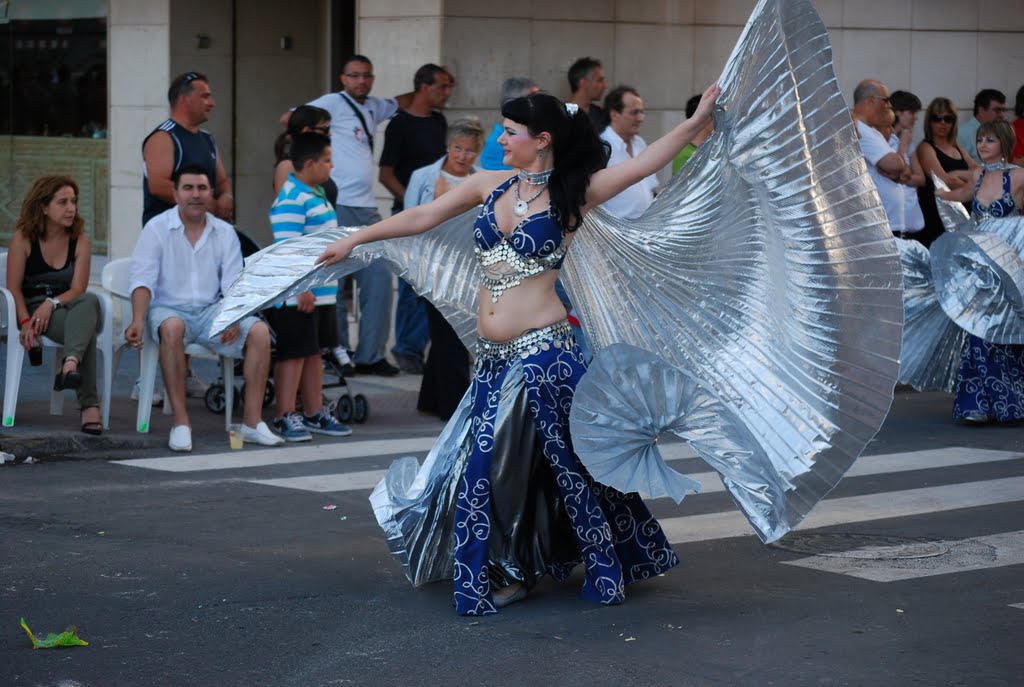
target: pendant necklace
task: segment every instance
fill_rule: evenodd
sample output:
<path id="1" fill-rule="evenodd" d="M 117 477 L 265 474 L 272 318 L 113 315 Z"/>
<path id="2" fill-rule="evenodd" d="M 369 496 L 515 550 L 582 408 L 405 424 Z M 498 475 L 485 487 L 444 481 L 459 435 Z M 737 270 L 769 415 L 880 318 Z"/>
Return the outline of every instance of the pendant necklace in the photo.
<path id="1" fill-rule="evenodd" d="M 526 215 L 529 209 L 529 203 L 536 199 L 545 189 L 547 185 L 545 181 L 538 190 L 531 196 L 524 200 L 520 196 L 519 189 L 521 181 L 517 178 L 514 188 L 514 193 L 515 201 L 513 207 L 514 214 L 518 217 L 522 217 Z"/>

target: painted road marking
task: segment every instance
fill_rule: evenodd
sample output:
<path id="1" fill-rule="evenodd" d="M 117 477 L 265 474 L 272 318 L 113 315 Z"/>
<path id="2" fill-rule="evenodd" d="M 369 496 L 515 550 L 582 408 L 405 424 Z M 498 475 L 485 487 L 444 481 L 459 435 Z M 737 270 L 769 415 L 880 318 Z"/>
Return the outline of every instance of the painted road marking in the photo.
<path id="1" fill-rule="evenodd" d="M 826 499 L 819 503 L 797 529 L 804 530 L 828 526 L 918 515 L 958 509 L 1001 504 L 1024 500 L 1024 477 L 1008 478 L 906 490 L 891 491 L 862 496 Z M 692 516 L 661 519 L 661 524 L 671 543 L 687 543 L 753 535 L 752 529 L 742 514 L 738 510 Z"/>
<path id="2" fill-rule="evenodd" d="M 937 556 L 910 560 L 897 558 L 897 553 L 901 546 L 887 547 L 872 547 L 871 552 L 879 556 L 870 560 L 844 557 L 818 556 L 783 562 L 789 565 L 856 577 L 878 582 L 892 582 L 969 571 L 1024 564 L 1024 530 L 965 539 L 934 542 L 939 546 L 949 549 L 947 553 Z M 884 556 L 886 548 L 893 548 L 893 556 L 887 560 Z M 980 548 L 984 554 L 976 553 Z"/>
<path id="3" fill-rule="evenodd" d="M 1024 459 L 1024 455 L 1012 452 L 961 448 L 945 448 L 935 450 L 867 456 L 860 458 L 847 473 L 846 477 L 876 475 L 924 469 L 934 469 L 990 462 Z M 323 493 L 370 490 L 383 478 L 386 470 L 373 470 L 361 472 L 349 472 L 271 479 L 247 480 L 251 482 L 265 485 Z M 715 471 L 689 475 L 702 484 L 701 494 L 722 492 L 726 489 Z"/>

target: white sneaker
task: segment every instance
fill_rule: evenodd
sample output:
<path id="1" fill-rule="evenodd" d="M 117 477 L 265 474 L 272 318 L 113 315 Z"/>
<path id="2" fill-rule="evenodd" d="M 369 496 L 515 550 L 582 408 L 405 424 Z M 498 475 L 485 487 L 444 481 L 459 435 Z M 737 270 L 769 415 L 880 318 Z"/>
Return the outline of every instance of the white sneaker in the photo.
<path id="1" fill-rule="evenodd" d="M 154 406 L 160 405 L 163 401 L 163 397 L 162 388 L 158 385 L 155 384 L 153 389 L 152 404 Z M 140 394 L 140 380 L 136 379 L 131 392 L 130 395 L 131 400 L 138 401 Z"/>
<path id="2" fill-rule="evenodd" d="M 204 398 L 209 385 L 196 374 L 192 368 L 189 368 L 186 380 L 186 396 L 194 398 Z"/>
<path id="3" fill-rule="evenodd" d="M 172 428 L 168 443 L 169 447 L 172 451 L 183 452 L 190 452 L 192 448 L 191 429 L 189 425 L 179 425 Z"/>
<path id="4" fill-rule="evenodd" d="M 249 443 L 254 443 L 266 446 L 275 446 L 283 444 L 286 441 L 281 437 L 271 431 L 264 421 L 260 421 L 254 429 L 246 425 L 242 424 L 242 433 L 243 441 Z"/>

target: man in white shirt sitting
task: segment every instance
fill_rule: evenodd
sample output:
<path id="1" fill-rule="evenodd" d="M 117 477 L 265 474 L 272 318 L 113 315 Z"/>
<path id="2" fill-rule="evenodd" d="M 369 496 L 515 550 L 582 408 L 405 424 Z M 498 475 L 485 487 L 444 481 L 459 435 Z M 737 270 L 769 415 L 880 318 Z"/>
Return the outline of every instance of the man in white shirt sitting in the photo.
<path id="1" fill-rule="evenodd" d="M 125 331 L 126 342 L 135 347 L 141 347 L 145 325 L 154 340 L 159 341 L 161 369 L 173 415 L 169 446 L 174 451 L 192 450 L 191 428 L 186 406 L 185 380 L 186 376 L 185 345 L 198 342 L 222 355 L 236 358 L 244 356 L 245 397 L 242 433 L 244 441 L 266 445 L 279 445 L 284 441 L 269 429 L 260 416 L 270 363 L 270 333 L 266 324 L 254 317 L 247 317 L 215 338 L 210 338 L 210 328 L 222 294 L 242 270 L 242 258 L 238 238 L 232 226 L 206 212 L 212 191 L 207 173 L 197 166 L 186 166 L 174 174 L 175 206 L 152 218 L 145 226 L 135 247 L 130 280 L 133 319 Z"/>
<path id="2" fill-rule="evenodd" d="M 611 146 L 611 152 L 607 167 L 611 167 L 636 156 L 646 148 L 646 142 L 637 134 L 645 119 L 644 103 L 636 90 L 628 86 L 618 86 L 608 93 L 604 102 L 610 122 L 599 136 Z M 604 209 L 621 218 L 632 219 L 640 216 L 650 205 L 653 201 L 658 182 L 656 175 L 650 175 L 631 186 L 601 205 Z"/>

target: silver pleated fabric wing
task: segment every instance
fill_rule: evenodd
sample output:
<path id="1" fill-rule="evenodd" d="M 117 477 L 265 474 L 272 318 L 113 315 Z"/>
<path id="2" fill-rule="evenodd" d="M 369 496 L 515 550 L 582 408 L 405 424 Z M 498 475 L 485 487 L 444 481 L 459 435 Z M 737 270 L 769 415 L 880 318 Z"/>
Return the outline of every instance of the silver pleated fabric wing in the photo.
<path id="1" fill-rule="evenodd" d="M 961 226 L 970 221 L 970 216 L 963 203 L 946 200 L 938 196 L 938 192 L 951 190 L 936 174 L 932 173 L 932 179 L 936 193 L 934 197 L 939 217 L 946 232 L 953 232 L 959 230 Z"/>
<path id="2" fill-rule="evenodd" d="M 899 382 L 910 385 L 920 391 L 954 391 L 963 345 L 966 333 L 950 319 L 939 304 L 933 281 L 930 251 L 917 241 L 897 239 L 903 271 L 904 303 L 905 320 L 900 356 L 901 360 Z"/>
<path id="3" fill-rule="evenodd" d="M 898 372 L 903 312 L 899 255 L 833 71 L 827 30 L 808 1 L 761 0 L 723 71 L 714 132 L 640 219 L 626 223 L 598 210 L 588 214 L 564 269 L 571 298 L 593 347 L 598 350 L 619 341 L 646 350 L 699 380 L 733 417 L 742 418 L 744 433 L 722 438 L 729 444 L 757 441 L 744 447 L 749 459 L 709 461 L 762 540 L 773 541 L 795 526 L 839 480 L 879 428 L 889 409 Z M 584 421 L 572 425 L 574 440 L 601 429 Z M 624 393 L 645 394 L 643 384 Z"/>
<path id="4" fill-rule="evenodd" d="M 958 232 L 944 234 L 931 245 L 932 266 L 939 303 L 948 316 L 964 330 L 989 342 L 1000 344 L 1024 344 L 1024 234 L 1024 216 L 991 218 L 963 226 Z"/>
<path id="5" fill-rule="evenodd" d="M 427 297 L 446 318 L 467 346 L 476 341 L 475 326 L 479 286 L 482 274 L 473 251 L 472 223 L 479 210 L 474 209 L 445 222 L 427 234 L 358 246 L 348 259 L 328 267 L 314 266 L 315 260 L 330 243 L 359 229 L 352 227 L 327 230 L 274 244 L 249 257 L 243 271 L 225 294 L 211 329 L 212 333 L 218 333 L 247 315 L 315 287 L 327 284 L 360 269 L 375 260 L 381 260 L 389 269 L 415 286 L 418 293 Z"/>

